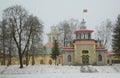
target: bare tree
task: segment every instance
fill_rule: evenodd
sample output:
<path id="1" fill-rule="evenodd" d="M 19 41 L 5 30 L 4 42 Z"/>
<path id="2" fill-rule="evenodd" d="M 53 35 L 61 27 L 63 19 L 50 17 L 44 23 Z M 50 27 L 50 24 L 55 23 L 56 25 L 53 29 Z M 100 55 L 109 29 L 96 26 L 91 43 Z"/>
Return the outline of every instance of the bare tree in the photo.
<path id="1" fill-rule="evenodd" d="M 34 32 L 36 28 L 36 30 L 39 28 L 40 30 L 39 26 L 37 25 L 38 27 L 36 27 L 35 29 L 36 24 L 37 21 L 39 24 L 40 24 L 38 20 L 32 21 L 34 20 L 30 20 L 29 22 L 29 17 L 28 13 L 25 9 L 20 6 L 16 5 L 17 6 L 8 7 L 10 8 L 5 9 L 3 15 L 4 19 L 6 19 L 8 24 L 9 24 L 9 26 L 11 29 L 12 36 L 15 43 L 17 47 L 19 58 L 20 64 L 20 68 L 23 68 L 22 58 L 24 53 L 27 51 L 27 47 L 29 46 L 32 35 Z M 39 33 L 41 33 L 40 31 Z"/>
<path id="2" fill-rule="evenodd" d="M 42 45 L 42 36 L 43 28 L 43 24 L 36 16 L 28 15 L 28 12 L 22 7 L 18 5 L 14 6 L 8 8 L 4 10 L 3 16 L 3 20 L 0 30 L 1 28 L 2 35 L 1 33 L 0 37 L 2 41 L 2 45 L 4 46 L 2 46 L 4 54 L 5 54 L 5 50 L 8 51 L 9 53 L 9 57 L 10 59 L 8 61 L 8 65 L 12 64 L 11 63 L 11 52 L 12 52 L 14 47 L 16 47 L 13 45 L 17 45 L 16 46 L 18 52 L 20 65 L 20 68 L 23 68 L 22 58 L 25 53 L 26 55 L 26 65 L 28 65 L 28 50 L 30 50 L 30 46 L 34 46 L 35 48 L 39 48 L 38 45 Z M 2 57 L 4 57 L 3 60 L 5 60 L 5 55 Z M 6 47 L 5 44 L 7 43 L 8 46 Z M 7 50 L 5 49 L 7 48 Z"/>
<path id="3" fill-rule="evenodd" d="M 0 27 L 1 34 L 0 35 L 1 41 L 2 45 L 1 43 L 2 47 L 1 46 L 3 53 L 3 65 L 5 65 L 5 61 L 6 60 L 6 61 L 9 60 L 8 61 L 7 65 L 11 65 L 11 54 L 13 50 L 13 47 L 14 43 L 12 37 L 11 30 L 10 32 L 11 28 L 10 30 L 8 23 L 7 24 L 7 20 L 3 19 L 1 24 Z M 5 59 L 7 55 L 9 57 L 7 58 L 9 59 Z"/>
<path id="4" fill-rule="evenodd" d="M 7 33 L 6 26 L 6 20 L 3 20 L 0 27 L 1 29 L 1 40 L 2 44 L 1 42 L 3 54 L 3 59 L 2 64 L 5 65 L 5 60 L 6 56 L 5 58 L 6 52 L 5 50 L 6 48 L 5 44 L 7 35 L 6 31 Z"/>
<path id="5" fill-rule="evenodd" d="M 35 50 L 42 47 L 42 37 L 43 29 L 43 25 L 42 21 L 38 21 L 40 20 L 35 16 L 30 15 L 28 19 L 26 25 L 27 23 L 30 27 L 31 25 L 32 31 L 30 39 L 29 46 L 28 45 L 29 49 L 30 50 L 32 51 L 32 65 L 34 65 L 35 64 L 34 53 Z M 26 58 L 26 63 L 28 60 L 27 59 L 27 55 Z M 29 25 L 29 23 L 30 23 L 30 24 Z M 27 34 L 27 33 L 26 32 L 26 34 Z M 27 54 L 28 54 L 28 53 L 27 52 Z"/>
<path id="6" fill-rule="evenodd" d="M 60 41 L 65 44 L 65 40 L 67 39 L 72 40 L 73 39 L 73 35 L 75 30 L 78 29 L 79 24 L 80 24 L 78 20 L 74 19 L 68 19 L 70 20 L 66 20 L 64 21 L 59 23 L 58 25 L 58 29 L 60 33 Z"/>
<path id="7" fill-rule="evenodd" d="M 97 39 L 101 40 L 102 44 L 106 47 L 105 48 L 109 49 L 111 47 L 112 43 L 112 36 L 113 26 L 112 22 L 108 19 L 106 21 L 102 22 L 100 26 L 97 26 L 95 34 L 95 39 Z"/>
<path id="8" fill-rule="evenodd" d="M 11 32 L 12 32 L 12 36 L 14 40 L 18 50 L 19 59 L 20 63 L 20 68 L 23 68 L 22 57 L 22 56 L 24 53 L 27 47 L 29 41 L 30 35 L 31 34 L 29 34 L 27 39 L 25 43 L 23 45 L 23 40 L 21 39 L 23 39 L 28 35 L 23 34 L 28 30 L 25 30 L 25 22 L 27 19 L 27 11 L 20 6 L 16 5 L 17 6 L 8 7 L 10 8 L 5 9 L 3 15 L 4 19 L 6 19 L 8 23 L 9 24 L 11 29 L 12 29 Z"/>
<path id="9" fill-rule="evenodd" d="M 9 24 L 7 24 L 7 29 L 6 27 L 7 32 L 6 36 L 7 34 L 6 41 L 6 46 L 8 54 L 8 61 L 7 66 L 11 65 L 11 58 L 14 50 L 14 46 L 15 44 L 12 37 L 11 29 L 9 28 Z"/>

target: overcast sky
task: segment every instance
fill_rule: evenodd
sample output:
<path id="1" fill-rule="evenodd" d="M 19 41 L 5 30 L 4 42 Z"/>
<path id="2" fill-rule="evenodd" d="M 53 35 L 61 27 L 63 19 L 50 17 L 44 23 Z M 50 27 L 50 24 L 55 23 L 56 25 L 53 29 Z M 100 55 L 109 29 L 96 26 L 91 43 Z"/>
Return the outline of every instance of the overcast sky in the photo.
<path id="1" fill-rule="evenodd" d="M 82 13 L 83 9 L 87 9 L 89 11 L 85 15 L 86 24 L 89 29 L 94 29 L 96 25 L 97 26 L 100 25 L 101 22 L 106 20 L 107 19 L 111 19 L 109 20 L 115 21 L 118 14 L 120 14 L 120 0 L 0 0 L 0 21 L 2 17 L 2 11 L 8 7 L 14 5 L 20 5 L 24 7 L 25 9 L 29 11 L 29 13 L 39 17 L 44 23 L 45 26 L 44 29 L 45 30 L 44 35 L 50 31 L 50 26 L 55 25 L 62 21 L 67 20 L 71 18 L 78 19 L 80 21 L 81 21 L 83 16 Z M 44 39 L 44 43 L 48 42 L 47 41 L 47 36 L 45 36 Z"/>

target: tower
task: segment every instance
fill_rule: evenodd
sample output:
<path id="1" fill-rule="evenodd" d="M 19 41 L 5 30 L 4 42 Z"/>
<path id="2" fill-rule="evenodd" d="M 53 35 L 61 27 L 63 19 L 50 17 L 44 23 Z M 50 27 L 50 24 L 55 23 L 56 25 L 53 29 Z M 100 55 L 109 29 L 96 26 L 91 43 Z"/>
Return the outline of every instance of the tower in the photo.
<path id="1" fill-rule="evenodd" d="M 84 19 L 83 19 L 80 25 L 80 29 L 75 31 L 74 34 L 75 32 L 76 38 L 76 39 L 89 40 L 91 39 L 91 32 L 92 34 L 93 30 L 87 30 L 87 27 L 86 27 Z"/>
<path id="2" fill-rule="evenodd" d="M 85 23 L 84 19 L 83 19 L 80 25 L 80 29 L 75 31 L 74 34 L 76 35 L 76 39 L 74 39 L 74 50 L 75 48 L 74 53 L 74 63 L 81 64 L 85 64 L 83 65 L 88 64 L 94 64 L 96 60 L 95 61 L 96 58 L 95 53 L 96 55 L 95 50 L 95 40 L 93 39 L 91 39 L 91 32 L 92 34 L 93 30 L 88 30 L 85 24 Z"/>
<path id="3" fill-rule="evenodd" d="M 58 40 L 59 33 L 57 31 L 57 27 L 55 26 L 51 26 L 51 30 L 50 33 L 47 34 L 48 38 L 48 42 L 54 42 L 54 40 Z"/>
<path id="4" fill-rule="evenodd" d="M 57 27 L 53 25 L 52 27 L 51 25 L 51 30 L 48 34 L 47 32 L 48 40 L 48 41 L 45 45 L 45 49 L 47 57 L 46 55 L 46 61 L 50 63 L 48 64 L 53 64 L 51 63 L 55 64 L 55 60 L 54 60 L 51 58 L 52 50 L 54 46 L 54 40 L 57 40 L 58 41 L 58 38 L 59 34 L 57 30 Z M 58 55 L 57 58 L 56 62 L 59 63 L 57 62 L 61 63 L 61 59 Z M 59 44 L 58 42 L 58 48 L 59 46 Z M 61 52 L 60 48 L 59 48 L 60 52 Z"/>

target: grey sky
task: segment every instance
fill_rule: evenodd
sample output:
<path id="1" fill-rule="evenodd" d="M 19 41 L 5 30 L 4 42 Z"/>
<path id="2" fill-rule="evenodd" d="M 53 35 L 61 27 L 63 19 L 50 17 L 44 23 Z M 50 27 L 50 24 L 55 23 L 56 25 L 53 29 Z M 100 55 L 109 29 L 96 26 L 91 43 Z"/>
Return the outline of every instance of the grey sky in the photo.
<path id="1" fill-rule="evenodd" d="M 38 16 L 44 23 L 45 27 L 45 31 L 44 35 L 48 32 L 50 31 L 50 27 L 51 25 L 55 25 L 59 23 L 61 21 L 67 20 L 71 18 L 82 20 L 82 10 L 84 9 L 88 9 L 88 11 L 86 15 L 85 13 L 86 24 L 89 29 L 93 29 L 96 27 L 94 26 L 100 25 L 101 22 L 106 20 L 107 19 L 111 19 L 109 20 L 115 21 L 116 18 L 119 13 L 120 15 L 120 0 L 0 0 L 0 18 L 1 20 L 2 12 L 3 10 L 8 7 L 16 4 L 21 5 L 32 14 Z M 45 44 L 47 40 L 47 37 L 45 35 L 44 41 Z"/>

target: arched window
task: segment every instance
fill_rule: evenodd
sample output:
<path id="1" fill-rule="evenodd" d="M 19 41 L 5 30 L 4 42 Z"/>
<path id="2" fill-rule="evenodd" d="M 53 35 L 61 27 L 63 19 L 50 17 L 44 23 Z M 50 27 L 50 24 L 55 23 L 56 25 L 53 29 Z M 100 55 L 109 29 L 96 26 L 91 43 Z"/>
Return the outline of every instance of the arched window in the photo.
<path id="1" fill-rule="evenodd" d="M 61 64 L 60 59 L 59 60 L 59 64 Z"/>
<path id="2" fill-rule="evenodd" d="M 55 37 L 53 37 L 53 41 L 55 41 Z"/>
<path id="3" fill-rule="evenodd" d="M 40 64 L 43 64 L 43 60 L 40 60 Z"/>
<path id="4" fill-rule="evenodd" d="M 51 65 L 52 64 L 52 60 L 49 60 L 49 64 Z"/>
<path id="5" fill-rule="evenodd" d="M 89 32 L 88 37 L 88 39 L 91 39 L 91 34 Z"/>
<path id="6" fill-rule="evenodd" d="M 76 39 L 80 38 L 79 37 L 79 34 L 76 34 Z"/>
<path id="7" fill-rule="evenodd" d="M 68 55 L 68 62 L 71 62 L 71 55 Z"/>
<path id="8" fill-rule="evenodd" d="M 81 33 L 81 39 L 84 39 L 84 35 L 85 34 Z"/>
<path id="9" fill-rule="evenodd" d="M 98 61 L 102 61 L 102 56 L 100 54 L 98 57 Z"/>
<path id="10" fill-rule="evenodd" d="M 85 33 L 85 39 L 88 39 L 88 33 Z"/>
<path id="11" fill-rule="evenodd" d="M 84 54 L 88 54 L 88 50 L 83 50 L 82 53 Z"/>
<path id="12" fill-rule="evenodd" d="M 26 60 L 23 60 L 23 64 L 26 64 Z"/>
<path id="13" fill-rule="evenodd" d="M 81 34 L 79 34 L 79 39 L 81 39 Z"/>

